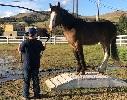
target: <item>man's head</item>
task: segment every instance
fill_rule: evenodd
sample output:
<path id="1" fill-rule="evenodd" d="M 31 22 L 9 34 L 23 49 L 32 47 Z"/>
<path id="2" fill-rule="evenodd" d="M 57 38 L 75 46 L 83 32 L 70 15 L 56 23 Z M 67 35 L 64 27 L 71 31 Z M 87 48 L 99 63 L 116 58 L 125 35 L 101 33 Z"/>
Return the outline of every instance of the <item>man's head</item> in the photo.
<path id="1" fill-rule="evenodd" d="M 33 37 L 36 36 L 37 32 L 38 31 L 34 28 L 29 28 L 28 31 L 28 35 L 29 37 Z"/>

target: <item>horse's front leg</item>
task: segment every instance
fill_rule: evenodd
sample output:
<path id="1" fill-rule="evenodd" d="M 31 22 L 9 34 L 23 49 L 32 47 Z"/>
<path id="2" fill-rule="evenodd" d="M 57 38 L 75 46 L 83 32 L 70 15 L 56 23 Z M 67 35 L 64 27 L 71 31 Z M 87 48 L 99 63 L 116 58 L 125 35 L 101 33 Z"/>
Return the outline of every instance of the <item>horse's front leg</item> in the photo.
<path id="1" fill-rule="evenodd" d="M 107 64 L 110 54 L 110 46 L 106 47 L 104 49 L 104 58 L 102 62 L 102 63 L 98 69 L 99 73 L 100 73 L 104 74 L 105 70 L 106 72 Z"/>
<path id="2" fill-rule="evenodd" d="M 80 61 L 80 60 L 77 50 L 73 49 L 73 52 L 75 57 L 77 61 L 77 65 L 78 65 L 76 69 L 76 74 L 77 76 L 80 72 L 82 68 Z"/>
<path id="3" fill-rule="evenodd" d="M 87 70 L 86 65 L 84 59 L 83 48 L 79 49 L 81 50 L 73 50 L 75 57 L 77 61 L 77 63 L 78 65 L 76 74 L 79 74 L 81 71 L 81 75 L 84 75 L 85 73 L 86 68 Z"/>
<path id="4" fill-rule="evenodd" d="M 84 75 L 86 70 L 87 70 L 86 65 L 84 58 L 83 48 L 81 47 L 79 51 L 78 49 L 78 54 L 80 61 L 80 63 L 82 67 L 81 71 L 81 75 Z"/>

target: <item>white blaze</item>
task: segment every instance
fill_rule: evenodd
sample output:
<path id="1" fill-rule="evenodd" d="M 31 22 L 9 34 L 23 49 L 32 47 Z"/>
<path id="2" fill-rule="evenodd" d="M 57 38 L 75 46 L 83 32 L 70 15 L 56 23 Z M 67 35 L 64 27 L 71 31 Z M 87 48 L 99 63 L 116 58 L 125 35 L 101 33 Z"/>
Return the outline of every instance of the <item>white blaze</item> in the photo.
<path id="1" fill-rule="evenodd" d="M 49 26 L 50 32 L 55 24 L 56 13 L 53 11 L 50 15 L 50 22 Z"/>

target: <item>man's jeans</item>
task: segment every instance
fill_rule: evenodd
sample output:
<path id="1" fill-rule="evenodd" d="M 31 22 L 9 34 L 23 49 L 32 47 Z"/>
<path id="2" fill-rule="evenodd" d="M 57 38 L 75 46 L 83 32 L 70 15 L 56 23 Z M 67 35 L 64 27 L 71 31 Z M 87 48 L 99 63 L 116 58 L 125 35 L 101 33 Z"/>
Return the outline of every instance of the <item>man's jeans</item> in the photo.
<path id="1" fill-rule="evenodd" d="M 23 75 L 24 73 L 23 77 L 24 81 L 23 88 L 23 95 L 24 97 L 28 97 L 29 95 L 30 81 L 32 78 L 33 84 L 33 88 L 34 96 L 38 96 L 40 93 L 39 79 L 38 75 L 39 73 L 39 68 L 34 68 L 24 67 L 23 70 Z"/>

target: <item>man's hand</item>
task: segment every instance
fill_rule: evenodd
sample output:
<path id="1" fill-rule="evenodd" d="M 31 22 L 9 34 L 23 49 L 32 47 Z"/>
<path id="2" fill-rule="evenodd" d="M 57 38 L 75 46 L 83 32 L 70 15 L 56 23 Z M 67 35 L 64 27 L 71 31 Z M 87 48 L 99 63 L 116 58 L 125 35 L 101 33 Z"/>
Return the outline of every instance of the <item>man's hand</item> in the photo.
<path id="1" fill-rule="evenodd" d="M 46 48 L 46 42 L 44 42 L 43 46 Z"/>

